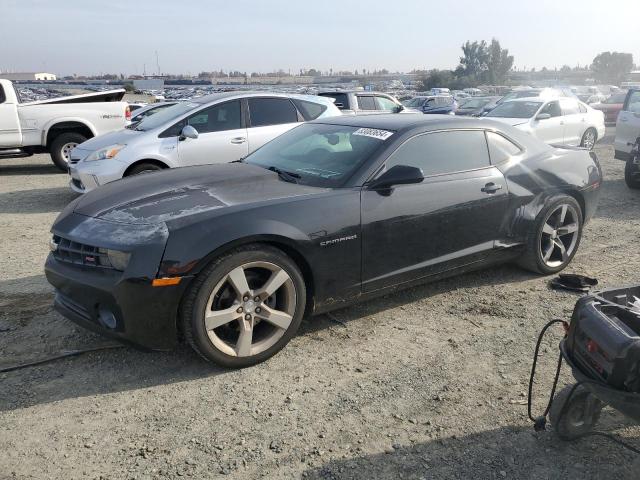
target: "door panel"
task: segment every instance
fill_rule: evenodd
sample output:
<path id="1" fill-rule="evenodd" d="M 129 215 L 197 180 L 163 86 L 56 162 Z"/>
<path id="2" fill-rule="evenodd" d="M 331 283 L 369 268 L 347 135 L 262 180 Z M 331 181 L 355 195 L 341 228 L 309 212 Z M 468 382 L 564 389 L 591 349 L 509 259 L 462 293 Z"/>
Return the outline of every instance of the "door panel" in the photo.
<path id="1" fill-rule="evenodd" d="M 548 144 L 562 144 L 564 141 L 564 128 L 565 122 L 558 101 L 553 101 L 544 106 L 537 114 L 546 113 L 551 114 L 551 118 L 540 120 L 533 120 L 534 132 L 535 137 Z"/>
<path id="2" fill-rule="evenodd" d="M 628 94 L 623 110 L 619 114 L 616 125 L 615 150 L 629 153 L 631 150 L 629 143 L 634 143 L 637 137 L 640 136 L 640 91 L 633 91 Z"/>
<path id="3" fill-rule="evenodd" d="M 198 139 L 193 139 L 187 138 L 178 142 L 178 155 L 181 166 L 185 166 L 207 164 L 226 163 L 246 157 L 248 153 L 247 128 L 240 129 L 205 133 L 199 134 Z"/>
<path id="4" fill-rule="evenodd" d="M 17 110 L 17 106 L 14 104 L 1 103 L 0 106 L 0 147 L 19 147 L 22 143 L 22 135 Z"/>
<path id="5" fill-rule="evenodd" d="M 288 124 L 273 125 L 258 127 L 251 127 L 247 129 L 248 135 L 248 151 L 250 153 L 257 149 L 266 143 L 287 131 L 299 125 L 299 123 L 286 123 Z"/>
<path id="6" fill-rule="evenodd" d="M 507 185 L 500 171 L 495 166 L 472 171 L 429 177 L 420 184 L 397 186 L 388 197 L 372 190 L 362 190 L 363 274 L 363 292 L 367 292 L 434 274 L 483 259 L 488 256 L 496 240 L 500 239 L 508 201 Z M 501 188 L 492 193 L 483 192 L 486 186 L 492 184 Z"/>

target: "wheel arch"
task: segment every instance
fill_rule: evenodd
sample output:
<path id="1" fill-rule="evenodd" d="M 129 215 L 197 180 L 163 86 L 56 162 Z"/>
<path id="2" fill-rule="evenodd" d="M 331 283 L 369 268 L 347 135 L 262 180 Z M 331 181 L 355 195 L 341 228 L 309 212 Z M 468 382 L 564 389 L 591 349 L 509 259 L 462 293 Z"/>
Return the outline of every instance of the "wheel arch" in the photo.
<path id="1" fill-rule="evenodd" d="M 43 145 L 49 148 L 56 137 L 63 133 L 78 133 L 84 136 L 88 139 L 93 138 L 96 134 L 95 128 L 91 125 L 82 121 L 74 119 L 61 119 L 57 120 L 46 128 L 43 133 Z"/>
<path id="2" fill-rule="evenodd" d="M 574 187 L 568 186 L 542 192 L 539 194 L 527 204 L 522 206 L 520 211 L 516 216 L 515 224 L 513 229 L 519 238 L 525 238 L 536 221 L 538 216 L 548 203 L 549 199 L 559 195 L 568 195 L 576 200 L 580 208 L 584 224 L 586 220 L 586 205 L 584 196 L 580 190 Z"/>
<path id="3" fill-rule="evenodd" d="M 130 164 L 127 168 L 123 174 L 123 178 L 129 175 L 132 169 L 139 165 L 144 163 L 148 163 L 156 165 L 164 169 L 170 168 L 170 166 L 165 162 L 161 160 L 152 158 L 147 158 L 143 159 L 137 160 Z"/>

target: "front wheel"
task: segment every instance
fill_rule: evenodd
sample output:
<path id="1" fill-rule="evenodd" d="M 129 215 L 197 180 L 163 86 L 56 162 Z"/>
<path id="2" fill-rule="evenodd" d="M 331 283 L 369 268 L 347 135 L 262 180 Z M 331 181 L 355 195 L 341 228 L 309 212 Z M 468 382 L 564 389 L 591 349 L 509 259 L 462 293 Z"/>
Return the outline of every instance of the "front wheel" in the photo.
<path id="1" fill-rule="evenodd" d="M 519 262 L 521 266 L 529 270 L 546 275 L 556 273 L 562 270 L 570 263 L 578 248 L 582 234 L 583 218 L 580 206 L 573 197 L 566 195 L 559 195 L 550 199 L 547 204 L 538 215 L 527 237 L 526 251 Z"/>
<path id="2" fill-rule="evenodd" d="M 196 351 L 207 360 L 226 367 L 238 368 L 257 364 L 271 357 L 284 347 L 295 334 L 302 320 L 306 303 L 306 290 L 304 280 L 297 265 L 281 251 L 270 246 L 257 244 L 239 248 L 213 261 L 205 270 L 200 273 L 186 294 L 181 311 L 182 328 L 186 339 Z"/>
<path id="3" fill-rule="evenodd" d="M 79 133 L 73 132 L 69 132 L 67 133 L 63 133 L 57 136 L 52 142 L 49 149 L 53 163 L 61 170 L 66 172 L 68 169 L 68 165 L 70 161 L 70 153 L 76 146 L 87 140 L 85 136 Z"/>
<path id="4" fill-rule="evenodd" d="M 632 155 L 626 162 L 625 169 L 625 182 L 629 188 L 636 189 L 640 189 L 640 156 L 636 155 Z"/>

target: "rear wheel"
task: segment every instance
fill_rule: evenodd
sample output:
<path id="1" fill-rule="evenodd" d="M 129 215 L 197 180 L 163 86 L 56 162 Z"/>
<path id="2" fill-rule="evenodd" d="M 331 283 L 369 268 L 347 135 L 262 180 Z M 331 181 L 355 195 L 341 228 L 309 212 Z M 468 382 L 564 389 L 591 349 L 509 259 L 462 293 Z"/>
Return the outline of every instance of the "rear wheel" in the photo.
<path id="1" fill-rule="evenodd" d="M 306 291 L 303 277 L 295 263 L 281 251 L 269 246 L 256 244 L 239 248 L 213 261 L 195 280 L 186 295 L 181 312 L 182 325 L 185 338 L 201 356 L 220 365 L 234 368 L 250 366 L 268 359 L 284 347 L 295 334 L 303 317 L 306 301 Z"/>
<path id="2" fill-rule="evenodd" d="M 585 131 L 582 137 L 581 146 L 590 150 L 594 148 L 597 138 L 597 133 L 594 128 L 590 128 Z"/>
<path id="3" fill-rule="evenodd" d="M 633 154 L 626 162 L 625 169 L 625 182 L 629 188 L 636 189 L 640 189 L 640 164 L 636 162 L 640 162 L 640 158 Z"/>
<path id="4" fill-rule="evenodd" d="M 578 248 L 581 239 L 583 220 L 581 209 L 578 203 L 573 197 L 566 195 L 559 195 L 552 198 L 537 216 L 532 229 L 527 238 L 527 244 L 525 253 L 518 263 L 525 268 L 541 274 L 551 274 L 561 271 L 570 263 Z"/>
<path id="5" fill-rule="evenodd" d="M 52 142 L 49 149 L 53 163 L 61 170 L 67 172 L 70 159 L 71 150 L 88 139 L 85 136 L 81 134 L 73 132 L 59 134 Z"/>
<path id="6" fill-rule="evenodd" d="M 556 434 L 561 438 L 568 440 L 576 438 L 592 431 L 595 427 L 600 417 L 603 406 L 603 403 L 590 393 L 586 388 L 579 386 L 573 390 L 573 386 L 566 386 L 554 397 L 549 414 L 549 418 Z"/>
<path id="7" fill-rule="evenodd" d="M 126 176 L 129 176 L 153 172 L 163 170 L 162 166 L 149 162 L 144 162 L 136 165 L 127 172 Z"/>

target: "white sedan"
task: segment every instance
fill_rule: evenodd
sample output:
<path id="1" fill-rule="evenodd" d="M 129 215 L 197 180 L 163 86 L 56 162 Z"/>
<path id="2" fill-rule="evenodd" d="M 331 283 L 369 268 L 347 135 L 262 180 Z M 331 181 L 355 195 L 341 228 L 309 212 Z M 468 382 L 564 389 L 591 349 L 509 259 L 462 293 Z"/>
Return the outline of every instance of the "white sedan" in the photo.
<path id="1" fill-rule="evenodd" d="M 596 110 L 574 98 L 558 98 L 552 99 L 540 97 L 533 97 L 510 100 L 499 105 L 485 116 L 487 117 L 507 123 L 532 135 L 548 144 L 574 146 L 580 146 L 590 149 L 604 136 L 605 132 L 604 114 L 600 111 Z"/>

